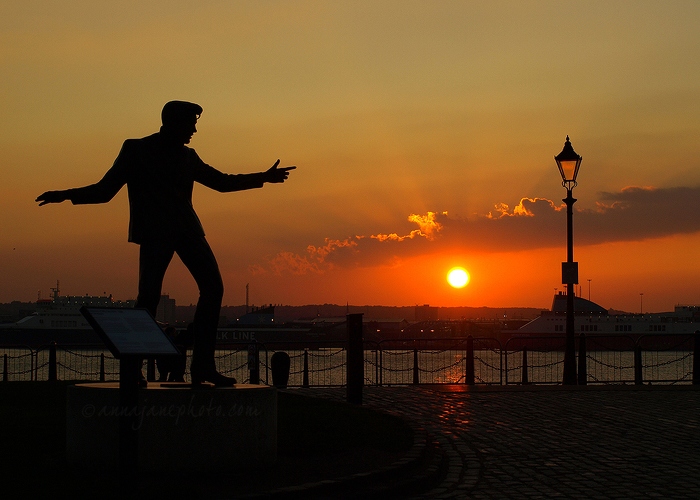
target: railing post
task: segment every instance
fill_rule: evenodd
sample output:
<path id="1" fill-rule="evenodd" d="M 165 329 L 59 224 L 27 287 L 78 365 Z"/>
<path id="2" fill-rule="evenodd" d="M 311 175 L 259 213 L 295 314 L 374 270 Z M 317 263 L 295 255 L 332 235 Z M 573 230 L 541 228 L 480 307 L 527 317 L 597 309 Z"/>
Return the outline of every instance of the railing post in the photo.
<path id="1" fill-rule="evenodd" d="M 49 354 L 48 379 L 50 381 L 57 381 L 57 361 L 56 344 L 57 343 L 53 342 L 50 347 Z"/>
<path id="2" fill-rule="evenodd" d="M 522 359 L 522 363 L 521 384 L 524 385 L 529 385 L 528 366 L 528 355 L 527 346 L 524 346 L 523 349 Z"/>
<path id="3" fill-rule="evenodd" d="M 374 351 L 375 357 L 375 385 L 380 385 L 379 382 L 380 373 L 379 360 L 379 352 L 378 348 Z"/>
<path id="4" fill-rule="evenodd" d="M 499 385 L 503 385 L 503 381 L 504 369 L 503 370 L 504 362 L 503 364 L 504 353 L 500 343 L 499 344 Z M 507 353 L 506 356 L 506 386 L 507 384 Z"/>
<path id="5" fill-rule="evenodd" d="M 418 349 L 414 349 L 413 358 L 413 384 L 419 384 L 419 374 L 418 353 Z"/>
<path id="6" fill-rule="evenodd" d="M 693 368 L 692 381 L 692 385 L 700 385 L 700 329 L 694 333 Z"/>
<path id="7" fill-rule="evenodd" d="M 347 357 L 347 401 L 352 404 L 361 405 L 364 379 L 364 369 L 363 332 L 363 314 L 350 314 L 346 315 L 347 323 L 348 342 Z"/>
<path id="8" fill-rule="evenodd" d="M 104 353 L 100 353 L 100 372 L 99 379 L 100 377 L 100 382 L 105 382 L 106 378 L 105 373 L 105 357 Z"/>
<path id="9" fill-rule="evenodd" d="M 383 384 L 383 354 L 380 345 L 378 355 L 379 355 L 379 359 L 378 363 L 379 367 L 379 378 L 378 376 L 379 385 L 382 386 Z"/>
<path id="10" fill-rule="evenodd" d="M 6 352 L 3 356 L 3 381 L 8 381 L 8 356 Z"/>
<path id="11" fill-rule="evenodd" d="M 581 333 L 579 339 L 579 347 L 578 370 L 578 385 L 587 385 L 587 359 L 586 338 L 585 333 Z"/>
<path id="12" fill-rule="evenodd" d="M 474 339 L 470 334 L 467 339 L 467 344 L 465 374 L 465 384 L 470 385 L 474 385 L 475 381 L 474 366 Z"/>
<path id="13" fill-rule="evenodd" d="M 259 365 L 259 354 L 258 347 L 256 342 L 248 345 L 248 358 L 249 380 L 250 384 L 260 384 Z"/>
<path id="14" fill-rule="evenodd" d="M 308 388 L 310 387 L 309 382 L 309 368 L 308 353 L 308 349 L 304 349 L 303 362 L 303 376 L 302 387 L 304 388 Z"/>
<path id="15" fill-rule="evenodd" d="M 641 347 L 639 344 L 639 340 L 635 341 L 634 360 L 634 367 L 635 381 L 635 385 L 643 385 L 643 378 L 642 355 Z"/>

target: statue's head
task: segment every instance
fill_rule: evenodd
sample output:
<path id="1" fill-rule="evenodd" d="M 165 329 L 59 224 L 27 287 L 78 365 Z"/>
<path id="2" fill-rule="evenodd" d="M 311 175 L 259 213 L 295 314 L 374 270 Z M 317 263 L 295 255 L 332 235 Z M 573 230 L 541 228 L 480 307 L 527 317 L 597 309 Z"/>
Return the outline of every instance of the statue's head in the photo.
<path id="1" fill-rule="evenodd" d="M 196 131 L 196 124 L 203 110 L 201 106 L 194 103 L 183 101 L 169 101 L 164 105 L 161 115 L 162 122 L 161 133 L 176 142 L 184 144 L 189 143 L 191 138 Z"/>

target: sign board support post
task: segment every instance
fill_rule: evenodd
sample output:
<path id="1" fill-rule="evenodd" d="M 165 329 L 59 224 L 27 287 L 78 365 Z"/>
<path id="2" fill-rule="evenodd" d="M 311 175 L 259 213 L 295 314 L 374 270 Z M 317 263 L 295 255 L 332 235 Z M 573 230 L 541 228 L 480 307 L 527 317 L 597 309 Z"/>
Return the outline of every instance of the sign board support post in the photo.
<path id="1" fill-rule="evenodd" d="M 137 356 L 122 355 L 120 359 L 119 407 L 119 459 L 120 473 L 124 479 L 129 479 L 138 468 L 138 400 L 142 359 Z"/>

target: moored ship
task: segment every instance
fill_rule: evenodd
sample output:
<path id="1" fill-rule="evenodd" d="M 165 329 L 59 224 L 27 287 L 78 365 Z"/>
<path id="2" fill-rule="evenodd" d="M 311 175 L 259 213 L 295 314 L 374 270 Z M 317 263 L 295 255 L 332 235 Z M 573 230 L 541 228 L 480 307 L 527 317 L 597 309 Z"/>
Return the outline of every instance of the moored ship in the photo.
<path id="1" fill-rule="evenodd" d="M 575 321 L 575 334 L 619 335 L 623 334 L 636 335 L 661 334 L 691 334 L 700 329 L 700 306 L 694 305 L 678 305 L 670 312 L 636 314 L 628 313 L 619 313 L 613 314 L 594 302 L 576 296 L 574 301 Z M 532 336 L 541 335 L 564 335 L 566 330 L 566 293 L 560 292 L 554 296 L 551 310 L 542 312 L 540 316 L 529 322 L 517 330 L 517 334 L 523 334 Z"/>
<path id="2" fill-rule="evenodd" d="M 79 311 L 82 306 L 128 308 L 134 307 L 135 300 L 123 301 L 114 300 L 112 295 L 96 296 L 61 296 L 58 281 L 56 287 L 51 289 L 53 295 L 48 299 L 43 299 L 39 297 L 36 303 L 36 311 L 14 323 L 0 325 L 0 343 L 7 344 L 27 345 L 31 347 L 37 347 L 54 341 L 63 343 L 78 344 L 94 344 L 99 345 L 103 343 Z"/>

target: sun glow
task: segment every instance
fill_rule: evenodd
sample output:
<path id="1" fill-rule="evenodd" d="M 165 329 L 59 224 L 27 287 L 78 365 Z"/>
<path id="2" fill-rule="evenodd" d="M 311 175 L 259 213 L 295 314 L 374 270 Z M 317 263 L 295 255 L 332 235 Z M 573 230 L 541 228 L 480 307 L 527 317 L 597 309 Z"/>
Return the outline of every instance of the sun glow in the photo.
<path id="1" fill-rule="evenodd" d="M 464 268 L 458 267 L 453 267 L 447 274 L 447 280 L 450 285 L 455 288 L 462 288 L 466 286 L 469 282 L 470 278 L 469 274 Z"/>

